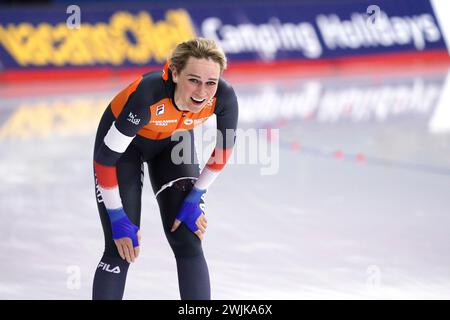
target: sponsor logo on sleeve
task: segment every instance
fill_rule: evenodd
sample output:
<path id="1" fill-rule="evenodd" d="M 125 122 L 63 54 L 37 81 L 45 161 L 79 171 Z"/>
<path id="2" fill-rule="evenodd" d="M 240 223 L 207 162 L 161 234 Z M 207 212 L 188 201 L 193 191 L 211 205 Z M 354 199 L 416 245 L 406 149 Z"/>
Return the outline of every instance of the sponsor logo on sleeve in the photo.
<path id="1" fill-rule="evenodd" d="M 131 111 L 128 116 L 127 121 L 129 121 L 135 125 L 138 125 L 141 119 L 137 118 L 137 115 L 134 115 Z"/>

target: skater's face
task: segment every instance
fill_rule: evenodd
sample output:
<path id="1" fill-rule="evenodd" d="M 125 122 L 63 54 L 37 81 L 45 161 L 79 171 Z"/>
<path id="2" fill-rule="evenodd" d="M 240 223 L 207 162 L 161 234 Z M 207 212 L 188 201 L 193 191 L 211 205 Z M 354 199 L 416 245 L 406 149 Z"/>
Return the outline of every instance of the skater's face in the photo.
<path id="1" fill-rule="evenodd" d="M 213 98 L 216 93 L 221 70 L 220 69 L 220 64 L 209 59 L 200 59 L 189 57 L 184 69 L 179 72 L 176 70 L 172 70 L 172 76 L 174 83 L 176 83 L 174 98 L 176 105 L 182 110 L 186 110 L 195 113 L 200 112 L 207 103 Z"/>

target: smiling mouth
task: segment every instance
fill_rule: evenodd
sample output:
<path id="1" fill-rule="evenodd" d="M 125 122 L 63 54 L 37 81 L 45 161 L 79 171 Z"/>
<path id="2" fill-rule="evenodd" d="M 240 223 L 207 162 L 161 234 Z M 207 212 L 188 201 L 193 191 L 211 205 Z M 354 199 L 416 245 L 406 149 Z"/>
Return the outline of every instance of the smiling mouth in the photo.
<path id="1" fill-rule="evenodd" d="M 200 105 L 207 99 L 198 99 L 191 97 L 191 101 L 195 103 L 193 104 Z"/>

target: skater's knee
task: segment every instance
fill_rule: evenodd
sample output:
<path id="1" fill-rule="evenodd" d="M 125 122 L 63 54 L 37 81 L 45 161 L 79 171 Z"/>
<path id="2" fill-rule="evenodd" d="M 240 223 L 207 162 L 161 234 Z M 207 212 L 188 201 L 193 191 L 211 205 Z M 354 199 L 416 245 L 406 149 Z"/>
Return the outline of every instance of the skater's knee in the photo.
<path id="1" fill-rule="evenodd" d="M 184 225 L 182 224 L 176 231 L 172 232 L 168 231 L 166 235 L 170 245 L 176 257 L 191 257 L 198 256 L 203 254 L 201 243 L 201 240 Z"/>

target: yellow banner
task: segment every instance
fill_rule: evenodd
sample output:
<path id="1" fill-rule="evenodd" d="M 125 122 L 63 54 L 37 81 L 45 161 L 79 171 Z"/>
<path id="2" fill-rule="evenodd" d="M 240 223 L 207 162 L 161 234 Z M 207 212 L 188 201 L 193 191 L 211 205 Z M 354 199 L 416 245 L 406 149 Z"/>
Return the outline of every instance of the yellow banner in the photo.
<path id="1" fill-rule="evenodd" d="M 147 11 L 142 11 L 135 15 L 125 11 L 118 11 L 110 17 L 109 23 L 98 23 L 94 24 L 82 23 L 79 29 L 69 29 L 65 23 L 54 25 L 43 23 L 39 24 L 35 27 L 29 23 L 0 25 L 0 42 L 20 66 L 89 66 L 103 64 L 121 65 L 126 62 L 139 65 L 147 64 L 152 61 L 156 63 L 163 63 L 169 55 L 172 49 L 180 42 L 195 37 L 195 31 L 188 12 L 182 9 L 168 10 L 165 14 L 165 20 L 154 22 L 151 15 Z M 132 35 L 136 41 L 130 41 L 127 33 Z"/>

